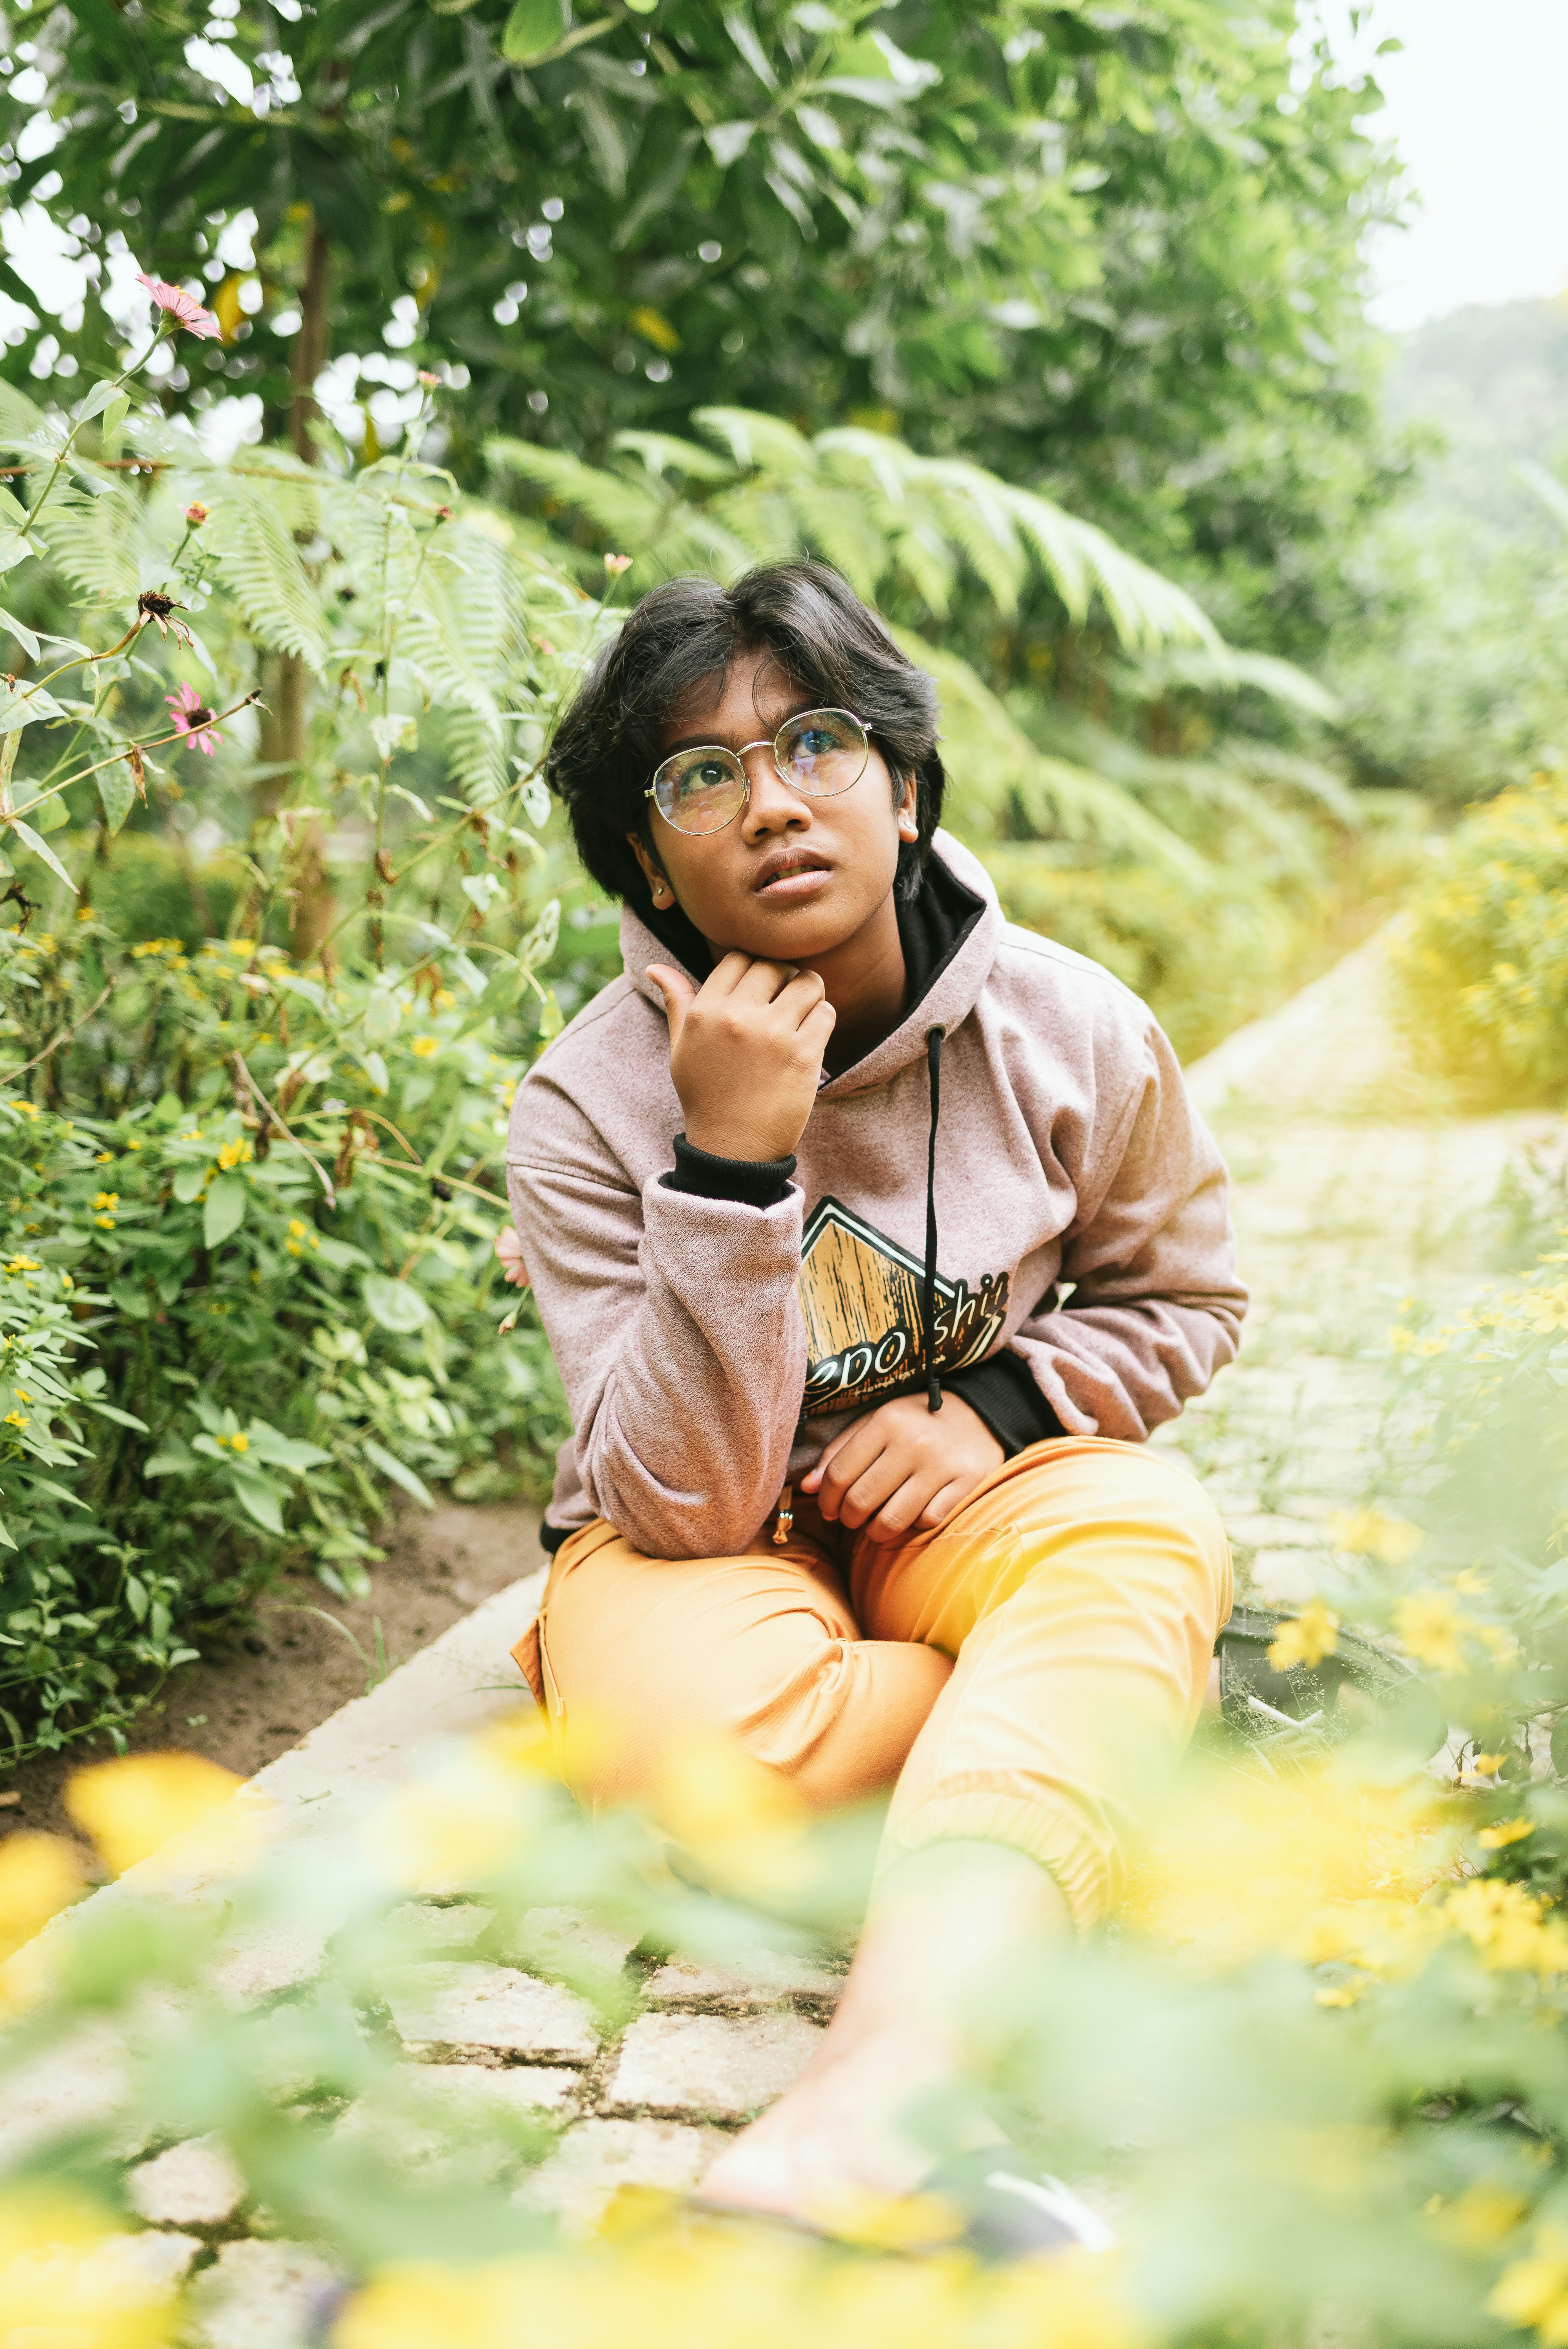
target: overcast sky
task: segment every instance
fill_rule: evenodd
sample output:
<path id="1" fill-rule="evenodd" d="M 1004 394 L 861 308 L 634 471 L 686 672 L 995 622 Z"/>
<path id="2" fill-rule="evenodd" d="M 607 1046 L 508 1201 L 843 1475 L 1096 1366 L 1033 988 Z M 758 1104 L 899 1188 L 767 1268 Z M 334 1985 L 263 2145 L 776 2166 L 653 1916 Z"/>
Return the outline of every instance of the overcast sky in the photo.
<path id="1" fill-rule="evenodd" d="M 1556 295 L 1568 288 L 1568 141 L 1563 120 L 1568 81 L 1568 0 L 1378 0 L 1354 11 L 1346 0 L 1322 0 L 1321 12 L 1338 54 L 1348 62 L 1372 66 L 1388 103 L 1368 126 L 1395 140 L 1421 201 L 1407 231 L 1379 234 L 1370 249 L 1377 289 L 1373 313 L 1385 326 L 1405 328 L 1470 303 L 1498 303 L 1530 295 Z M 1403 50 L 1373 62 L 1373 51 L 1388 36 L 1402 41 Z M 1358 33 L 1350 28 L 1353 14 L 1364 18 Z"/>

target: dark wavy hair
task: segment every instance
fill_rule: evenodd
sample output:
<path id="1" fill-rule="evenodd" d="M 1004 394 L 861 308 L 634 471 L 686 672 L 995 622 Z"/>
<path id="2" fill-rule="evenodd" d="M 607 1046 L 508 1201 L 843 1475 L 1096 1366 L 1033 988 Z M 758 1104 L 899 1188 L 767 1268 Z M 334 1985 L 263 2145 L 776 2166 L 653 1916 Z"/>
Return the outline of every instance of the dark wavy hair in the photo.
<path id="1" fill-rule="evenodd" d="M 917 792 L 918 842 L 900 858 L 900 895 L 913 895 L 940 819 L 945 778 L 936 746 L 937 693 L 933 679 L 912 662 L 834 569 L 803 558 L 758 567 L 726 587 L 707 576 L 681 575 L 648 592 L 631 611 L 614 642 L 603 653 L 561 721 L 549 756 L 548 779 L 565 804 L 580 859 L 600 887 L 646 915 L 651 894 L 625 835 L 635 832 L 657 861 L 646 790 L 662 754 L 663 730 L 685 699 L 707 687 L 716 690 L 738 657 L 769 652 L 794 688 L 817 706 L 850 709 L 864 721 L 898 784 L 913 774 Z"/>

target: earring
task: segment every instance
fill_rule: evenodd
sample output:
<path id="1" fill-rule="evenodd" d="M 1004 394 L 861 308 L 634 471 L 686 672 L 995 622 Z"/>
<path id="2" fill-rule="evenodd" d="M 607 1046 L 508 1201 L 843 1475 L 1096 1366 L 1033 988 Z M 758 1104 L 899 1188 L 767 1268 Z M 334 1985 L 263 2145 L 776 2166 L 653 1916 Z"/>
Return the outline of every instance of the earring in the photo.
<path id="1" fill-rule="evenodd" d="M 663 907 L 670 895 L 666 885 L 662 882 L 655 885 L 652 893 L 655 907 Z"/>

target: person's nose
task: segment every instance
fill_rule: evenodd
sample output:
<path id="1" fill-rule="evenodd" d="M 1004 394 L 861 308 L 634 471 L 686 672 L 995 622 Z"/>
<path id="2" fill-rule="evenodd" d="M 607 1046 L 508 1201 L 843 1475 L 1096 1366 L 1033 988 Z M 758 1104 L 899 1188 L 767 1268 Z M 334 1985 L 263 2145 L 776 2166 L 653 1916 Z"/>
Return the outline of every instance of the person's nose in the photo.
<path id="1" fill-rule="evenodd" d="M 742 757 L 749 782 L 749 796 L 742 819 L 742 834 L 750 843 L 792 828 L 809 829 L 812 821 L 810 804 L 803 795 L 792 790 L 779 772 L 771 743 L 752 746 Z"/>

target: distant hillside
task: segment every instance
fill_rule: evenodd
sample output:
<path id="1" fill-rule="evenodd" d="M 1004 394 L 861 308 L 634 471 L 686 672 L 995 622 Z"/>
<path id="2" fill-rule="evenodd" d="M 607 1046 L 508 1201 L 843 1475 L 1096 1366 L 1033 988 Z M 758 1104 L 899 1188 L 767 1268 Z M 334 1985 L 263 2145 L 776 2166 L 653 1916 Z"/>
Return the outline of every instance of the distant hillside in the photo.
<path id="1" fill-rule="evenodd" d="M 1429 419 L 1441 428 L 1449 444 L 1448 453 L 1429 463 L 1421 502 L 1429 510 L 1477 524 L 1500 540 L 1523 533 L 1559 540 L 1562 529 L 1512 472 L 1523 458 L 1559 470 L 1568 463 L 1568 302 L 1541 299 L 1494 305 L 1470 305 L 1400 336 L 1385 391 L 1389 413 L 1402 420 Z"/>

